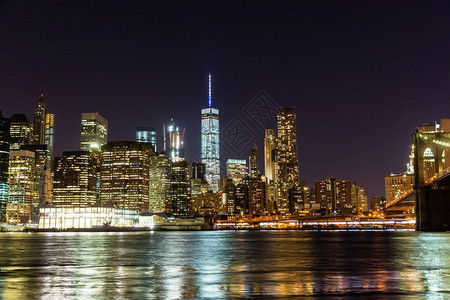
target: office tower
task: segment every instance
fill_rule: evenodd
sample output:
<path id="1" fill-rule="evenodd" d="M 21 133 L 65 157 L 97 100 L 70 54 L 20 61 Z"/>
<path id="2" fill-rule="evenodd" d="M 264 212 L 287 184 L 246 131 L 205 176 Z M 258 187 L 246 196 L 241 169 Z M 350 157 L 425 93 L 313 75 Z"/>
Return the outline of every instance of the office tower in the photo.
<path id="1" fill-rule="evenodd" d="M 415 182 L 414 173 L 405 173 L 401 174 L 391 174 L 385 178 L 385 195 L 386 203 L 390 203 L 392 201 L 397 197 L 406 192 L 413 189 Z"/>
<path id="2" fill-rule="evenodd" d="M 48 149 L 50 153 L 50 157 L 53 158 L 54 140 L 54 114 L 47 113 L 46 115 L 45 130 L 45 139 L 44 144 L 47 145 L 47 149 Z"/>
<path id="3" fill-rule="evenodd" d="M 258 163 L 258 149 L 256 144 L 255 143 L 251 150 L 251 152 L 249 158 L 249 174 L 250 178 L 259 178 L 260 176 L 259 168 Z"/>
<path id="4" fill-rule="evenodd" d="M 235 200 L 235 212 L 241 214 L 248 213 L 249 211 L 249 189 L 250 177 L 247 175 L 240 183 L 236 185 Z"/>
<path id="5" fill-rule="evenodd" d="M 192 168 L 191 166 L 192 171 L 191 174 L 191 178 L 203 180 L 205 180 L 206 165 L 204 163 L 196 162 L 194 163 L 192 163 Z"/>
<path id="6" fill-rule="evenodd" d="M 264 148 L 264 158 L 265 172 L 265 176 L 267 179 L 267 183 L 271 183 L 275 178 L 275 163 L 276 141 L 276 133 L 274 129 L 266 129 L 265 131 Z"/>
<path id="7" fill-rule="evenodd" d="M 294 107 L 288 108 L 279 107 L 277 110 L 277 139 L 276 143 L 277 147 L 276 160 L 276 170 L 277 200 L 278 210 L 281 212 L 289 212 L 289 201 L 288 199 L 289 189 L 294 186 L 299 184 L 299 173 L 297 147 L 296 120 L 296 111 Z"/>
<path id="8" fill-rule="evenodd" d="M 326 209 L 328 214 L 336 214 L 351 213 L 352 209 L 351 202 L 352 204 L 351 193 L 351 184 L 350 180 L 337 180 L 333 177 L 325 180 L 315 182 L 315 200 L 321 203 L 321 206 Z"/>
<path id="9" fill-rule="evenodd" d="M 108 121 L 98 113 L 82 113 L 81 120 L 81 145 L 80 149 L 83 151 L 91 151 L 95 153 L 99 153 L 101 151 L 101 147 L 107 143 L 108 125 Z"/>
<path id="10" fill-rule="evenodd" d="M 156 128 L 152 127 L 146 127 L 138 126 L 136 129 L 136 141 L 142 143 L 150 145 L 154 153 L 155 151 L 155 154 L 157 150 L 156 143 L 157 142 L 156 137 L 157 133 L 156 132 Z"/>
<path id="11" fill-rule="evenodd" d="M 242 180 L 244 178 L 248 175 L 247 171 L 246 160 L 238 159 L 228 159 L 226 164 L 227 176 L 228 178 L 232 179 L 235 185 L 239 184 Z"/>
<path id="12" fill-rule="evenodd" d="M 54 136 L 54 115 L 49 113 L 48 113 L 44 99 L 44 95 L 41 94 L 38 104 L 35 110 L 34 116 L 33 129 L 33 144 L 40 145 L 47 145 L 51 157 L 53 156 Z"/>
<path id="13" fill-rule="evenodd" d="M 128 209 L 134 209 L 143 212 L 147 212 L 149 208 L 149 160 L 151 149 L 148 145 L 140 143 L 128 141 L 119 141 L 115 142 L 109 142 L 102 147 L 102 151 L 100 155 L 100 173 L 101 178 L 100 187 L 100 203 L 103 205 L 112 205 L 117 208 Z"/>
<path id="14" fill-rule="evenodd" d="M 33 124 L 30 123 L 24 114 L 13 114 L 10 119 L 11 124 L 10 137 L 10 150 L 17 150 L 21 148 L 19 146 L 32 144 L 33 138 Z"/>
<path id="15" fill-rule="evenodd" d="M 292 213 L 298 213 L 299 211 L 303 211 L 307 202 L 306 196 L 307 194 L 307 188 L 301 184 L 300 185 L 296 185 L 292 186 L 289 190 L 289 212 Z"/>
<path id="16" fill-rule="evenodd" d="M 189 166 L 187 162 L 183 160 L 179 161 L 172 162 L 171 167 L 170 195 L 171 204 L 172 208 L 172 213 L 176 215 L 189 215 L 191 210 L 190 199 L 189 173 Z"/>
<path id="17" fill-rule="evenodd" d="M 355 213 L 365 212 L 368 211 L 367 198 L 365 191 L 365 188 L 362 186 L 360 186 L 355 183 L 353 183 L 351 187 L 352 199 L 352 204 Z"/>
<path id="18" fill-rule="evenodd" d="M 169 147 L 168 152 L 170 159 L 171 157 L 172 162 L 176 162 L 184 160 L 185 154 L 185 149 L 183 148 L 184 142 L 184 136 L 185 130 L 181 133 L 178 126 L 177 127 L 173 120 L 172 118 L 171 123 L 168 127 L 169 137 Z M 165 143 L 165 139 L 164 137 L 164 141 Z"/>
<path id="19" fill-rule="evenodd" d="M 52 193 L 42 193 L 42 188 L 41 184 L 47 185 L 47 188 L 51 188 L 52 182 L 52 177 L 45 174 L 50 171 L 51 165 L 51 157 L 50 151 L 46 145 L 31 145 L 21 145 L 19 150 L 22 150 L 34 152 L 35 156 L 34 179 L 34 186 L 32 206 L 32 218 L 33 222 L 38 222 L 39 207 L 41 204 L 48 203 L 52 201 Z M 47 181 L 42 182 L 43 178 Z"/>
<path id="20" fill-rule="evenodd" d="M 96 196 L 97 160 L 91 152 L 87 151 L 64 151 L 61 157 L 56 157 L 55 160 L 54 176 L 53 193 L 53 204 L 58 206 L 81 207 L 91 206 L 96 204 Z"/>
<path id="21" fill-rule="evenodd" d="M 35 110 L 34 114 L 33 137 L 33 144 L 45 144 L 45 137 L 46 119 L 47 111 L 46 104 L 44 100 L 44 96 L 42 93 L 39 99 L 38 104 L 38 105 Z"/>
<path id="22" fill-rule="evenodd" d="M 219 110 L 213 106 L 212 97 L 211 79 L 212 77 L 210 73 L 208 77 L 209 81 L 208 98 L 207 106 L 201 110 L 201 160 L 206 166 L 206 179 L 210 185 L 212 190 L 216 193 L 219 189 L 220 171 L 220 160 L 219 115 Z"/>
<path id="23" fill-rule="evenodd" d="M 0 222 L 4 222 L 6 219 L 6 208 L 8 193 L 8 174 L 9 162 L 10 146 L 9 144 L 10 140 L 10 121 L 6 118 L 3 117 L 1 110 L 0 111 Z"/>
<path id="24" fill-rule="evenodd" d="M 223 191 L 222 195 L 223 199 L 223 203 L 225 204 L 225 211 L 229 214 L 233 214 L 237 213 L 236 204 L 236 199 L 235 195 L 236 191 L 236 187 L 232 179 L 228 178 L 226 178 L 226 180 L 222 189 Z"/>
<path id="25" fill-rule="evenodd" d="M 265 182 L 259 178 L 251 178 L 249 182 L 248 189 L 248 194 L 249 210 L 250 214 L 255 215 L 259 215 L 263 213 L 265 209 L 266 192 L 265 187 Z"/>
<path id="26" fill-rule="evenodd" d="M 171 174 L 172 168 L 170 158 L 166 155 L 162 153 L 156 153 L 150 156 L 149 177 L 149 212 L 157 213 L 162 212 L 171 212 L 171 204 L 169 192 L 171 179 Z"/>
<path id="27" fill-rule="evenodd" d="M 24 150 L 13 150 L 10 152 L 9 167 L 8 190 L 7 217 L 8 222 L 13 223 L 28 223 L 31 219 L 33 200 L 35 189 L 35 152 Z"/>
<path id="28" fill-rule="evenodd" d="M 385 204 L 386 204 L 386 200 L 385 197 L 382 197 L 379 196 L 371 198 L 370 203 L 370 210 L 375 211 L 384 210 Z"/>

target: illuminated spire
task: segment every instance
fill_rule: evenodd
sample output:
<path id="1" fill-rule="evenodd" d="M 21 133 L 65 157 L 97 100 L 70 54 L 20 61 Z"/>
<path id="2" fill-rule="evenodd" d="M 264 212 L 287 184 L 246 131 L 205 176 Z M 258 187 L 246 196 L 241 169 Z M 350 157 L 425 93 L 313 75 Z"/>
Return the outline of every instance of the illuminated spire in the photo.
<path id="1" fill-rule="evenodd" d="M 209 81 L 209 85 L 208 100 L 208 107 L 212 107 L 212 93 L 211 84 L 212 76 L 210 72 L 208 76 Z"/>

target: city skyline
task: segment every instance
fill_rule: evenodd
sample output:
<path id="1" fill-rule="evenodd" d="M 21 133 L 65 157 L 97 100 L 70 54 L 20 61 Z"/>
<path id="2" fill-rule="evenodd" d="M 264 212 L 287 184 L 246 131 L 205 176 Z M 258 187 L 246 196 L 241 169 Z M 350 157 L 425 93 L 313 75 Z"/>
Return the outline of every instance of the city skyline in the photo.
<path id="1" fill-rule="evenodd" d="M 413 1 L 406 11 L 401 4 L 387 2 L 382 7 L 368 3 L 357 3 L 351 6 L 342 3 L 267 5 L 232 4 L 228 6 L 217 4 L 206 7 L 197 3 L 190 7 L 157 4 L 151 11 L 141 4 L 125 9 L 120 3 L 111 3 L 106 8 L 99 4 L 82 4 L 73 8 L 68 4 L 36 4 L 21 8 L 15 2 L 2 6 L 0 24 L 4 28 L 2 56 L 9 58 L 2 63 L 1 87 L 3 116 L 8 117 L 15 113 L 24 113 L 31 121 L 37 97 L 43 91 L 49 109 L 55 116 L 55 157 L 66 151 L 78 149 L 79 140 L 71 138 L 79 135 L 79 117 L 82 112 L 98 112 L 110 121 L 110 140 L 132 140 L 136 126 L 155 126 L 161 138 L 161 125 L 172 117 L 187 128 L 186 145 L 188 162 L 200 157 L 199 110 L 207 96 L 204 77 L 209 71 L 215 75 L 215 93 L 223 126 L 233 121 L 234 114 L 239 111 L 263 89 L 281 106 L 296 106 L 298 113 L 299 165 L 302 170 L 302 179 L 310 183 L 333 176 L 355 180 L 365 187 L 369 197 L 383 195 L 385 175 L 404 171 L 414 128 L 422 123 L 443 118 L 442 111 L 450 110 L 446 98 L 450 91 L 446 83 L 450 77 L 447 56 L 450 44 L 440 36 L 450 29 L 450 23 L 447 18 L 448 5 L 442 2 L 434 2 L 427 5 Z M 100 14 L 106 26 L 93 26 Z M 115 34 L 129 42 L 122 45 L 115 42 Z M 184 24 L 184 31 L 177 32 L 172 24 Z M 65 20 L 71 20 L 76 26 L 68 26 Z M 157 15 L 166 16 L 170 10 L 170 16 L 167 20 Z M 262 137 L 258 147 L 263 150 Z M 424 106 L 430 100 L 433 104 Z"/>

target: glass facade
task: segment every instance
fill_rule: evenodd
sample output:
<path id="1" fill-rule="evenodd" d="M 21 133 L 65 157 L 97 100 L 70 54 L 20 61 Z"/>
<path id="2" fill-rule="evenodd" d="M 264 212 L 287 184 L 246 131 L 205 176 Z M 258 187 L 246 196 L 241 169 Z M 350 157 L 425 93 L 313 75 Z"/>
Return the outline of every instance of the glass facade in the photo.
<path id="1" fill-rule="evenodd" d="M 204 163 L 206 167 L 205 177 L 213 191 L 216 192 L 219 190 L 220 173 L 220 143 L 219 120 L 219 110 L 213 107 L 211 96 L 211 74 L 209 74 L 209 88 L 208 107 L 202 109 L 201 112 L 202 116 L 201 123 L 201 157 L 202 163 Z"/>
<path id="2" fill-rule="evenodd" d="M 156 137 L 157 133 L 156 132 L 156 128 L 152 127 L 141 127 L 141 126 L 136 128 L 136 141 L 138 142 L 147 144 L 151 146 L 154 152 L 158 151 L 157 150 L 156 143 Z"/>

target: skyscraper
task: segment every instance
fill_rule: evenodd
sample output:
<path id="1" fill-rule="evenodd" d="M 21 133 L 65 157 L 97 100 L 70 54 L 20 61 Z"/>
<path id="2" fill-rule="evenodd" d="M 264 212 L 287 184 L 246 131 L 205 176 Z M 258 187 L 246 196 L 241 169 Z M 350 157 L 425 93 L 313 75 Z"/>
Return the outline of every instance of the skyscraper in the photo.
<path id="1" fill-rule="evenodd" d="M 24 114 L 13 114 L 10 119 L 11 125 L 10 136 L 11 140 L 10 145 L 11 150 L 17 150 L 21 148 L 19 146 L 32 144 L 33 138 L 33 124 L 30 123 L 27 118 Z"/>
<path id="2" fill-rule="evenodd" d="M 9 146 L 10 138 L 10 121 L 6 118 L 3 117 L 1 110 L 0 111 L 0 222 L 6 221 L 6 208 L 8 193 L 8 174 L 9 162 L 10 144 Z"/>
<path id="3" fill-rule="evenodd" d="M 171 123 L 168 127 L 169 137 L 169 147 L 168 152 L 170 159 L 171 157 L 172 162 L 175 162 L 184 160 L 185 155 L 184 142 L 184 129 L 182 134 L 179 129 L 179 128 L 172 119 Z M 164 144 L 165 142 L 165 137 L 164 139 Z"/>
<path id="4" fill-rule="evenodd" d="M 351 180 L 337 180 L 333 177 L 325 180 L 315 182 L 315 200 L 321 203 L 321 207 L 326 208 L 328 214 L 336 214 L 349 213 L 352 211 Z"/>
<path id="5" fill-rule="evenodd" d="M 208 99 L 207 106 L 201 110 L 202 117 L 201 118 L 201 157 L 202 161 L 206 166 L 206 171 L 205 175 L 206 179 L 210 185 L 211 189 L 215 192 L 219 191 L 220 169 L 220 160 L 219 115 L 219 110 L 213 106 L 212 97 L 212 90 L 211 83 L 212 77 L 209 73 L 208 80 L 209 85 L 208 94 Z"/>
<path id="6" fill-rule="evenodd" d="M 44 95 L 41 94 L 38 102 L 38 106 L 36 107 L 34 115 L 33 130 L 33 144 L 38 145 L 46 145 L 50 153 L 50 157 L 53 157 L 54 137 L 54 115 L 49 113 L 48 113 L 44 99 Z"/>
<path id="7" fill-rule="evenodd" d="M 81 145 L 80 149 L 83 151 L 88 151 L 98 153 L 101 151 L 101 147 L 107 143 L 108 121 L 98 113 L 82 113 L 81 124 Z"/>
<path id="8" fill-rule="evenodd" d="M 290 108 L 279 107 L 277 110 L 277 137 L 276 170 L 277 200 L 278 210 L 282 212 L 289 212 L 289 189 L 294 186 L 299 184 L 299 173 L 297 147 L 296 120 L 296 111 L 294 107 Z"/>
<path id="9" fill-rule="evenodd" d="M 251 150 L 251 152 L 249 158 L 249 174 L 250 178 L 255 179 L 260 177 L 260 174 L 258 162 L 258 149 L 256 144 L 255 143 Z"/>
<path id="10" fill-rule="evenodd" d="M 28 223 L 31 219 L 32 208 L 35 191 L 35 152 L 24 150 L 14 150 L 10 152 L 9 168 L 8 189 L 7 218 L 8 222 L 15 223 Z"/>
<path id="11" fill-rule="evenodd" d="M 246 163 L 246 160 L 238 159 L 228 159 L 226 163 L 227 176 L 230 180 L 231 178 L 236 186 L 238 184 L 248 175 Z"/>
<path id="12" fill-rule="evenodd" d="M 156 128 L 152 127 L 146 127 L 138 126 L 136 129 L 136 141 L 138 142 L 147 144 L 151 146 L 154 152 L 158 151 L 157 150 L 156 145 L 156 137 L 157 133 L 156 132 Z"/>
<path id="13" fill-rule="evenodd" d="M 265 172 L 265 176 L 267 180 L 267 183 L 271 183 L 275 178 L 275 161 L 276 141 L 276 133 L 274 129 L 266 129 L 265 131 L 264 148 L 264 160 Z"/>
<path id="14" fill-rule="evenodd" d="M 38 106 L 36 108 L 34 113 L 33 138 L 33 144 L 45 144 L 45 135 L 46 119 L 47 111 L 46 104 L 44 100 L 44 96 L 45 95 L 41 94 L 38 102 Z"/>
<path id="15" fill-rule="evenodd" d="M 126 141 L 119 141 L 115 142 L 109 142 L 102 147 L 102 151 L 100 155 L 100 170 L 101 174 L 100 197 L 100 203 L 103 205 L 112 205 L 117 208 L 128 209 L 135 209 L 143 212 L 147 212 L 149 208 L 149 159 L 151 151 L 150 146 L 141 143 Z"/>
<path id="16" fill-rule="evenodd" d="M 191 168 L 192 172 L 191 173 L 191 178 L 196 179 L 205 180 L 205 172 L 206 168 L 204 163 L 196 162 L 194 163 L 192 163 L 192 167 Z"/>
<path id="17" fill-rule="evenodd" d="M 172 169 L 171 162 L 170 158 L 166 155 L 162 153 L 160 154 L 156 153 L 150 156 L 149 179 L 149 212 L 157 213 L 162 212 L 171 212 L 171 204 L 169 192 L 171 179 L 171 174 Z"/>
<path id="18" fill-rule="evenodd" d="M 191 211 L 190 198 L 191 198 L 189 182 L 189 166 L 187 162 L 183 160 L 179 161 L 172 162 L 171 169 L 170 193 L 170 197 L 172 209 L 172 212 L 176 215 L 189 215 Z"/>
<path id="19" fill-rule="evenodd" d="M 97 160 L 90 151 L 65 151 L 62 156 L 55 159 L 53 198 L 53 203 L 60 206 L 86 207 L 87 206 L 96 204 L 96 196 Z"/>

